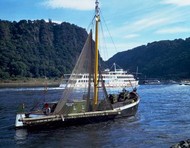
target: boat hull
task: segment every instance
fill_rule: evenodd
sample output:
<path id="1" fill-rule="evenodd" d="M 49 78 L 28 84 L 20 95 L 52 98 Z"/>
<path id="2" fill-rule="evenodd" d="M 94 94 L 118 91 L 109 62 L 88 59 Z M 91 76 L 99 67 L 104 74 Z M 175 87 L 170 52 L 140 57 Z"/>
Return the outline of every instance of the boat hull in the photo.
<path id="1" fill-rule="evenodd" d="M 138 85 L 138 80 L 134 80 L 134 81 L 121 82 L 109 83 L 105 83 L 105 87 L 108 88 L 116 88 L 131 87 L 137 87 Z M 63 83 L 58 87 L 62 88 L 66 88 L 66 87 L 70 88 L 74 87 L 78 89 L 86 88 L 88 87 L 88 83 L 77 83 L 73 85 L 68 84 L 68 85 L 65 83 Z M 100 88 L 103 86 L 100 84 L 97 86 Z M 93 83 L 91 85 L 93 88 Z"/>
<path id="2" fill-rule="evenodd" d="M 62 127 L 77 126 L 89 124 L 93 124 L 101 122 L 106 122 L 110 120 L 114 120 L 115 116 L 113 115 L 111 116 L 107 116 L 91 117 L 85 118 L 71 119 L 63 121 L 62 120 L 56 121 L 51 121 L 46 123 L 36 124 L 32 124 L 24 126 L 23 128 L 32 129 L 45 129 L 58 128 Z"/>
<path id="3" fill-rule="evenodd" d="M 48 119 L 48 116 L 44 117 L 34 118 L 21 118 L 19 119 L 17 118 L 17 121 L 20 121 L 16 124 L 16 128 L 45 128 L 62 127 L 66 127 L 75 125 L 90 124 L 101 122 L 106 122 L 104 121 L 112 120 L 120 113 L 119 111 L 115 111 L 110 113 L 106 112 L 103 112 L 99 114 L 98 112 L 90 114 L 77 114 L 69 116 L 64 116 L 60 115 L 50 116 Z M 17 117 L 25 117 L 23 113 L 22 116 L 19 115 L 21 114 L 17 114 Z"/>
<path id="4" fill-rule="evenodd" d="M 122 110 L 120 115 L 117 115 L 116 118 L 128 117 L 135 116 L 137 112 L 138 108 L 138 104 L 137 104 L 129 108 L 127 108 Z"/>
<path id="5" fill-rule="evenodd" d="M 18 117 L 22 117 L 19 119 L 17 118 L 17 121 L 19 121 L 19 126 L 16 126 L 16 128 L 39 128 L 41 129 L 62 127 L 66 127 L 75 125 L 90 124 L 112 120 L 119 118 L 126 117 L 130 117 L 135 115 L 138 109 L 139 100 L 135 102 L 121 107 L 115 108 L 114 110 L 106 111 L 91 112 L 75 114 L 72 114 L 68 116 L 58 115 L 47 116 L 43 117 L 33 118 L 24 118 L 23 113 L 22 116 L 20 116 L 18 113 L 17 116 Z"/>

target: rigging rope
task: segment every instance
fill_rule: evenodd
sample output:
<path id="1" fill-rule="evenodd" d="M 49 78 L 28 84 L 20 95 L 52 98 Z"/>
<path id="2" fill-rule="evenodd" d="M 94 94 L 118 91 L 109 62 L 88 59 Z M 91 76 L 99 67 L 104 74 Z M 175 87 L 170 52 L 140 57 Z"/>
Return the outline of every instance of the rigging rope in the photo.
<path id="1" fill-rule="evenodd" d="M 94 16 L 87 28 L 87 31 L 89 31 L 89 30 L 94 28 L 93 25 L 94 27 L 95 14 L 94 15 Z"/>
<path id="2" fill-rule="evenodd" d="M 101 30 L 100 28 L 102 35 L 102 39 L 103 39 L 105 44 L 104 49 L 106 49 L 102 51 L 104 51 L 104 55 L 105 55 L 107 59 L 108 57 L 108 49 L 107 49 L 105 37 L 103 29 L 102 23 L 100 23 L 100 26 Z M 100 48 L 101 46 L 101 42 L 99 40 L 100 44 Z"/>
<path id="3" fill-rule="evenodd" d="M 112 37 L 107 25 L 105 20 L 103 16 L 101 11 L 100 10 L 101 16 L 102 17 L 105 24 L 105 25 L 110 37 L 115 49 L 116 53 L 118 52 L 115 44 Z"/>

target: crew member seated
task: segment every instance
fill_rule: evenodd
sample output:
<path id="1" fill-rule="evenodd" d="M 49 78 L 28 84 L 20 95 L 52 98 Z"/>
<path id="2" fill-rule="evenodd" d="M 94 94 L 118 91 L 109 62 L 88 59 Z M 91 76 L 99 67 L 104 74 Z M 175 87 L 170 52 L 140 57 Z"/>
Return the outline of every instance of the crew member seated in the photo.
<path id="1" fill-rule="evenodd" d="M 128 97 L 128 93 L 129 93 L 124 87 L 122 91 L 119 95 L 118 98 L 118 102 L 122 102 L 126 100 Z"/>

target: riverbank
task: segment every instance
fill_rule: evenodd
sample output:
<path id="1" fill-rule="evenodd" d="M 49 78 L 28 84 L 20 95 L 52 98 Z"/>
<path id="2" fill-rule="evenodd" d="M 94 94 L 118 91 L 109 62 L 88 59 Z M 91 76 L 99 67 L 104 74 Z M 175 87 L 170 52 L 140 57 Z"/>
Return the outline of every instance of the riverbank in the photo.
<path id="1" fill-rule="evenodd" d="M 24 87 L 22 88 L 29 87 L 59 87 L 61 80 L 59 79 L 47 79 L 43 78 L 45 79 L 41 78 L 30 78 L 26 79 L 20 79 L 8 80 L 0 81 L 0 88 L 11 88 Z"/>

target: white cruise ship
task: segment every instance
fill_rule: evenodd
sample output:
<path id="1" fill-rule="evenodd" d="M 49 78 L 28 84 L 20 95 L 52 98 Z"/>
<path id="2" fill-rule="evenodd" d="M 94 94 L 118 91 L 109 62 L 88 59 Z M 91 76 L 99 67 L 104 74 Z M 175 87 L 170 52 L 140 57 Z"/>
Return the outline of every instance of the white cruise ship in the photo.
<path id="1" fill-rule="evenodd" d="M 114 62 L 113 67 L 114 65 L 114 70 L 112 71 L 109 69 L 104 69 L 106 70 L 102 72 L 102 76 L 103 78 L 104 84 L 106 88 L 111 87 L 111 88 L 118 87 L 137 87 L 139 81 L 136 79 L 135 78 L 133 74 L 128 74 L 127 71 L 122 70 L 124 69 L 118 69 L 117 70 L 116 65 Z M 77 74 L 77 75 L 73 81 L 75 82 L 72 86 L 71 84 L 66 87 L 68 87 L 82 88 L 86 88 L 88 86 L 89 80 L 89 75 L 87 74 Z M 69 79 L 71 75 L 69 74 L 65 74 L 64 77 L 63 83 L 60 84 L 60 87 L 65 88 Z M 101 83 L 100 84 L 99 82 L 98 87 L 101 87 Z M 92 87 L 94 86 L 92 85 L 91 85 Z"/>

